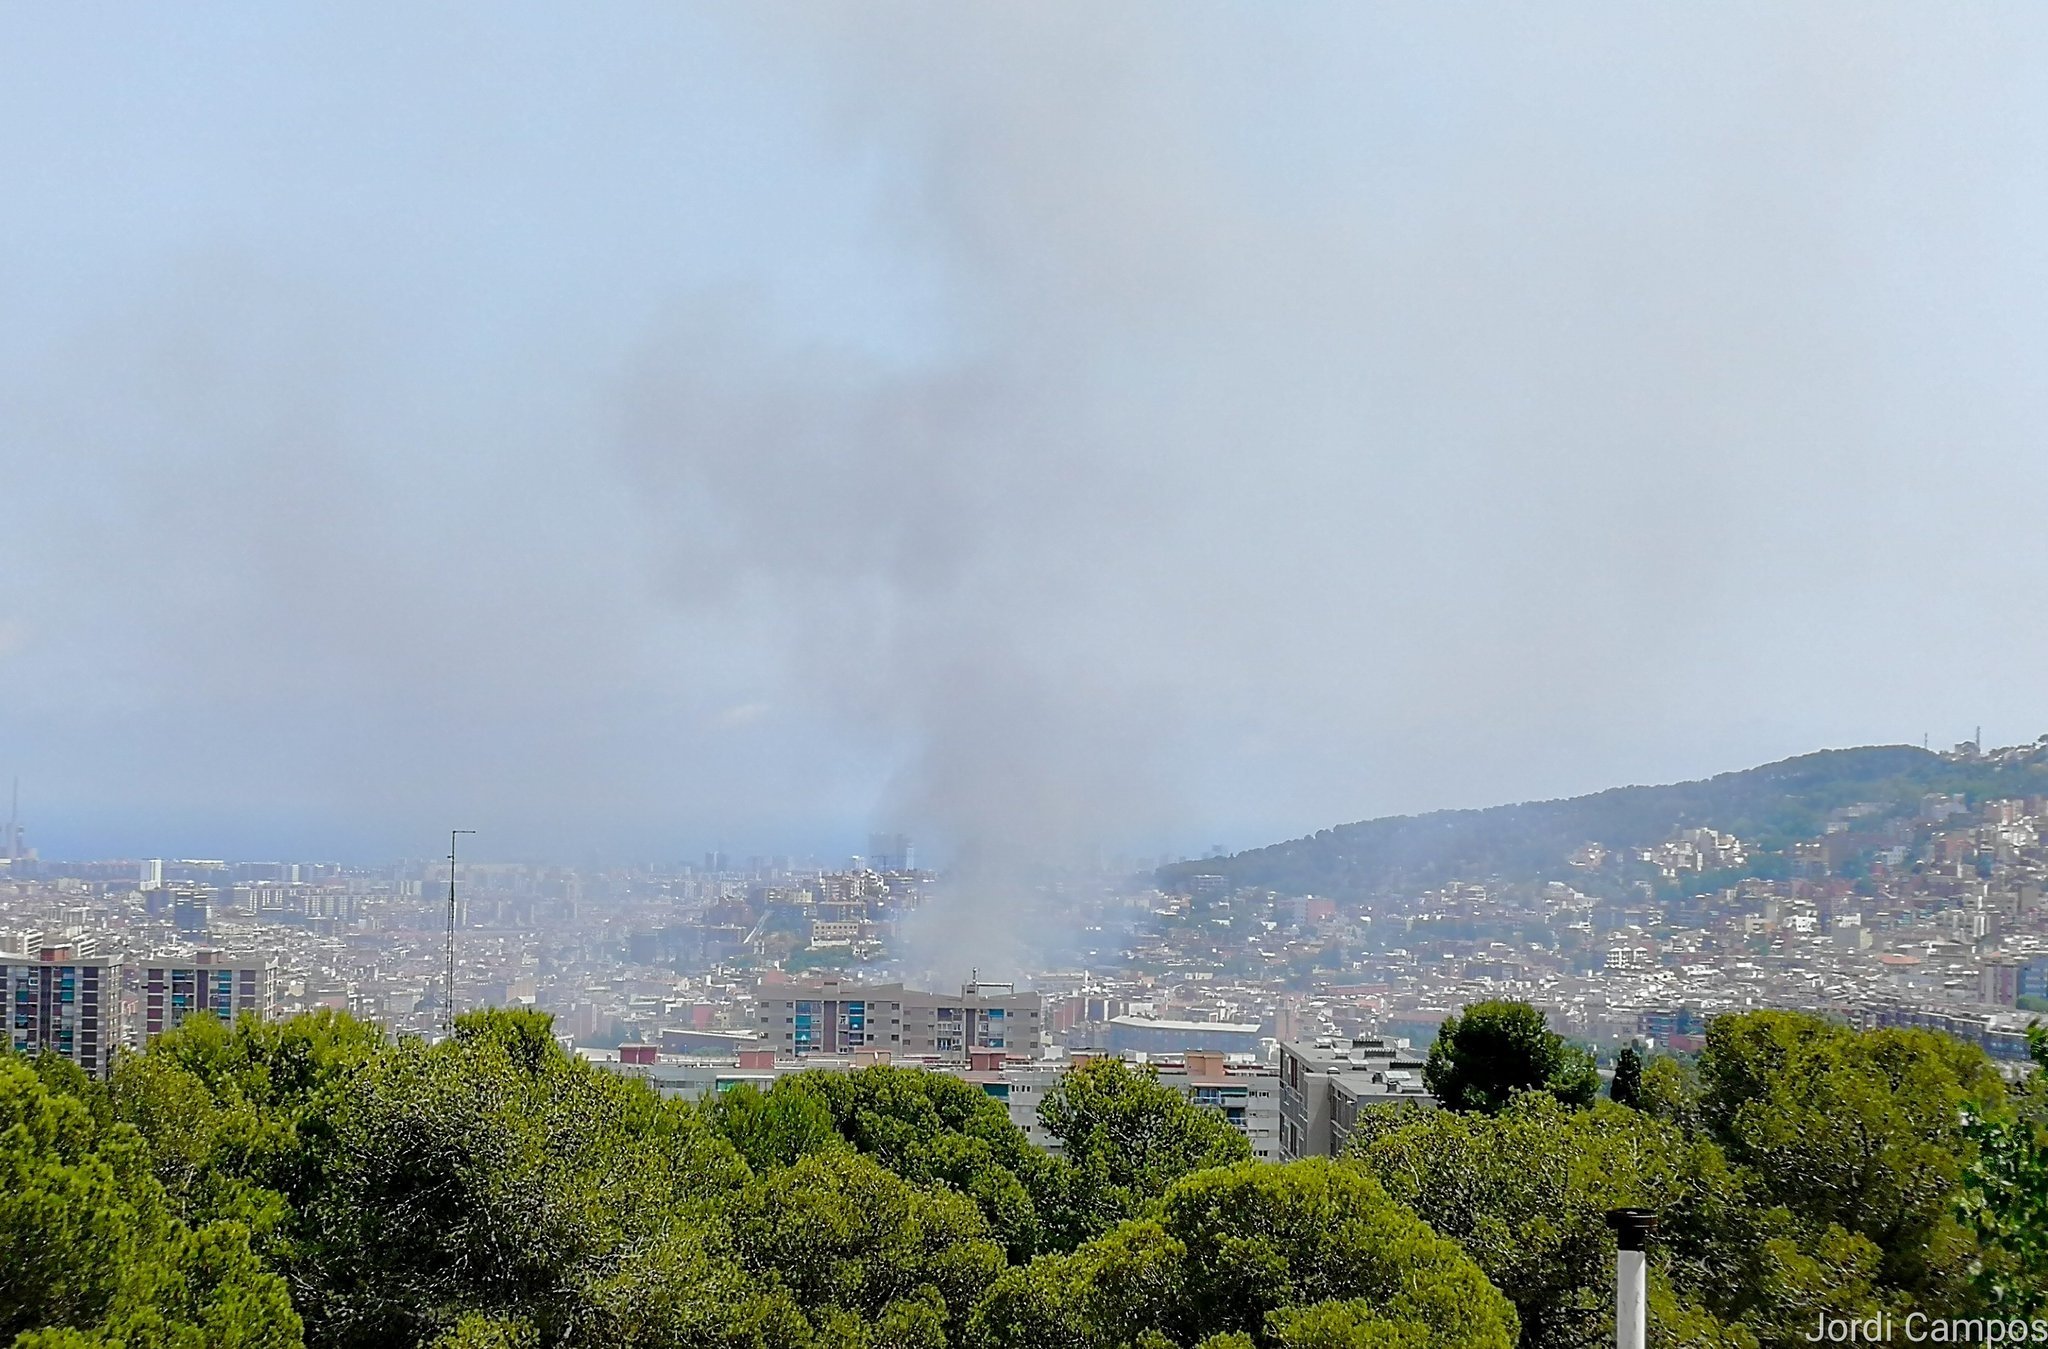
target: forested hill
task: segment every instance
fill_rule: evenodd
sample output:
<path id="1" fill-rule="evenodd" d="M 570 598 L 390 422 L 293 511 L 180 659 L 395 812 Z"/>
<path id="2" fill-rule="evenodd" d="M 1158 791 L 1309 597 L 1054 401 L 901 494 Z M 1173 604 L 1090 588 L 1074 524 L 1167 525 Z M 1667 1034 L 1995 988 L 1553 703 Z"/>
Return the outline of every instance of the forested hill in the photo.
<path id="1" fill-rule="evenodd" d="M 1681 829 L 1709 827 L 1738 835 L 1766 858 L 1795 841 L 1822 833 L 1828 811 L 1860 802 L 1882 803 L 1888 813 L 1909 811 L 1929 792 L 1962 793 L 1971 799 L 2048 793 L 2048 747 L 2038 745 L 1979 757 L 1950 756 L 1908 746 L 1881 746 L 1822 751 L 1707 779 L 1667 785 L 1622 787 L 1568 799 L 1373 819 L 1222 858 L 1177 863 L 1159 870 L 1161 885 L 1184 889 L 1194 875 L 1222 875 L 1234 886 L 1260 886 L 1284 893 L 1356 898 L 1428 888 L 1455 881 L 1531 881 L 1568 875 L 1567 857 L 1589 841 L 1617 851 L 1651 846 Z"/>

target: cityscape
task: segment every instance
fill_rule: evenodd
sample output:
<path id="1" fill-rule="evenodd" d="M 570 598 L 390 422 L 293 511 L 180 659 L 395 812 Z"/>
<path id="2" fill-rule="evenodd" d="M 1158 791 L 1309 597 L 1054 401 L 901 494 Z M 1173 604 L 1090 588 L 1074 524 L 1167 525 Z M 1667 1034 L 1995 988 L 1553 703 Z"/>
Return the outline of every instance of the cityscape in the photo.
<path id="1" fill-rule="evenodd" d="M 277 1018 L 327 1007 L 402 1035 L 439 1038 L 463 1009 L 525 1006 L 549 1013 L 561 1045 L 593 1063 L 689 1100 L 803 1070 L 891 1063 L 955 1072 L 1002 1100 L 1035 1143 L 1048 1144 L 1035 1105 L 1067 1065 L 1105 1054 L 1157 1069 L 1244 1132 L 1261 1158 L 1341 1153 L 1357 1109 L 1392 1097 L 1429 1104 L 1422 1059 L 1445 1020 L 1470 1003 L 1525 1000 L 1608 1063 L 1621 1048 L 1696 1054 L 1713 1016 L 1768 1007 L 1819 1012 L 1856 1026 L 1937 1028 L 2016 1068 L 2028 1062 L 2027 1024 L 2048 1007 L 2048 794 L 1980 799 L 1933 791 L 1911 801 L 1856 801 L 1822 812 L 1816 835 L 1788 843 L 1779 876 L 1743 875 L 1758 841 L 1708 827 L 1681 828 L 1628 856 L 1588 841 L 1540 881 L 1464 881 L 1372 903 L 1246 886 L 1188 860 L 1152 873 L 1047 875 L 1020 898 L 1042 930 L 1072 934 L 1036 964 L 951 978 L 907 953 L 906 934 L 944 924 L 972 959 L 977 898 L 942 872 L 920 868 L 909 836 L 882 833 L 842 865 L 709 853 L 695 863 L 594 869 L 453 859 L 405 862 L 384 866 L 188 859 L 40 860 L 12 822 L 0 878 L 0 963 L 18 1051 L 56 1050 L 95 1075 L 194 1013 Z M 2048 768 L 2044 741 L 1988 750 L 1966 742 L 1939 758 L 1958 767 Z M 1648 877 L 1622 893 L 1593 883 L 1625 862 Z M 454 1002 L 444 975 L 453 896 Z"/>
<path id="2" fill-rule="evenodd" d="M 2048 540 L 2030 505 L 2048 498 L 2048 7 L 1877 3 L 1705 6 L 995 4 L 285 5 L 219 0 L 203 6 L 0 5 L 0 1349 L 2048 1349 L 2048 622 Z"/>

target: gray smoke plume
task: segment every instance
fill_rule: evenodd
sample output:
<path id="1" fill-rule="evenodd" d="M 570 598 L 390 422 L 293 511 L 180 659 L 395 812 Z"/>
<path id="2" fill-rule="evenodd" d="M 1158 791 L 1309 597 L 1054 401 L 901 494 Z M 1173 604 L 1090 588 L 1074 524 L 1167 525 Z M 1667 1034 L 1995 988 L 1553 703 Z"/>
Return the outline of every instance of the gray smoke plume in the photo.
<path id="1" fill-rule="evenodd" d="M 1646 27 L 1568 15 L 1489 37 L 1454 19 L 1429 32 L 1382 18 L 1250 25 L 1175 12 L 1049 6 L 1020 11 L 775 11 L 760 46 L 820 88 L 840 145 L 893 151 L 890 224 L 947 295 L 941 358 L 884 359 L 778 338 L 733 297 L 695 301 L 649 346 L 633 383 L 627 456 L 668 538 L 663 574 L 680 600 L 772 622 L 787 697 L 817 702 L 907 755 L 879 811 L 954 849 L 967 875 L 936 928 L 1016 950 L 1022 867 L 1168 828 L 1189 782 L 1214 792 L 1184 700 L 1255 792 L 1264 744 L 1290 744 L 1295 783 L 1362 804 L 1368 783 L 1402 773 L 1423 799 L 1443 792 L 1440 758 L 1486 757 L 1507 716 L 1526 723 L 1493 758 L 1547 745 L 1640 737 L 1676 698 L 1712 720 L 1735 711 L 1711 683 L 1729 652 L 1700 649 L 1698 627 L 1775 610 L 1759 583 L 1824 594 L 1884 560 L 1847 543 L 1799 565 L 1842 577 L 1794 580 L 1784 536 L 1823 495 L 1852 517 L 1865 509 L 1868 473 L 1913 474 L 1944 414 L 1901 422 L 1882 389 L 1893 355 L 1869 337 L 1864 158 L 1934 96 L 1894 14 L 1856 31 L 1755 11 L 1742 38 L 1685 19 Z M 1624 114 L 1585 87 L 1612 83 L 1611 50 L 1635 42 L 1643 83 Z M 1483 97 L 1496 118 L 1438 121 L 1438 112 Z M 1963 34 L 1938 59 L 1982 61 L 1982 40 Z M 1604 671 L 1665 671 L 1617 688 Z M 1761 30 L 1769 57 L 1743 65 Z"/>
<path id="2" fill-rule="evenodd" d="M 1148 670 L 1150 635 L 1100 583 L 1146 557 L 1161 521 L 1140 503 L 1169 500 L 1169 490 L 1150 491 L 1130 459 L 1103 445 L 1071 377 L 1015 359 L 934 371 L 890 371 L 838 352 L 779 348 L 731 300 L 700 303 L 650 346 L 628 392 L 627 460 L 657 521 L 665 587 L 700 617 L 753 631 L 772 659 L 779 699 L 819 707 L 898 757 L 875 820 L 912 829 L 954 872 L 941 910 L 924 923 L 936 939 L 924 962 L 957 977 L 977 952 L 987 974 L 1030 949 L 1028 870 L 1069 865 L 1102 845 L 1165 826 L 1178 804 L 1162 755 L 1177 724 L 1170 677 Z M 937 934 L 949 933 L 963 957 L 950 960 Z"/>
<path id="3" fill-rule="evenodd" d="M 0 113 L 12 129 L 0 268 L 0 764 L 91 847 L 424 851 L 456 823 L 495 853 L 855 850 L 868 827 L 905 828 L 971 878 L 954 931 L 991 933 L 1023 909 L 1033 866 L 1092 853 L 1254 843 L 1368 815 L 1693 776 L 1833 743 L 2035 735 L 2045 636 L 2013 616 L 2048 574 L 2048 540 L 2002 515 L 2043 490 L 2042 87 L 2048 19 L 2030 9 L 1938 14 L 1909 6 L 1244 11 L 1054 5 L 771 7 L 582 24 L 434 12 L 381 21 L 270 12 L 260 33 L 201 24 L 107 35 L 69 9 L 0 17 Z"/>

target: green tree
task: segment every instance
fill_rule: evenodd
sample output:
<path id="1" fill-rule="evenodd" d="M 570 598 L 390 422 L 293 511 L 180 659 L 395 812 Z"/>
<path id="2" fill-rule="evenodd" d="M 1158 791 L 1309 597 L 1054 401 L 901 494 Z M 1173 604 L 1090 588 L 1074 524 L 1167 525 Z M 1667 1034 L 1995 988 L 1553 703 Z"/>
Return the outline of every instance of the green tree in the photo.
<path id="1" fill-rule="evenodd" d="M 167 1195 L 150 1170 L 147 1145 L 135 1128 L 102 1115 L 68 1089 L 79 1083 L 45 1063 L 40 1071 L 17 1059 L 0 1059 L 0 1293 L 0 1337 L 30 1349 L 148 1344 L 177 1349 L 232 1346 L 236 1349 L 296 1349 L 301 1329 L 282 1280 L 261 1266 L 241 1225 L 219 1221 L 194 1230 L 173 1216 Z"/>
<path id="2" fill-rule="evenodd" d="M 1850 1030 L 1815 1018 L 1768 1012 L 1716 1020 L 1696 1068 L 1662 1055 L 1616 1075 L 1617 1104 L 1590 1101 L 1589 1062 L 1521 1004 L 1478 1004 L 1446 1027 L 1431 1061 L 1451 1111 L 1390 1110 L 1360 1118 L 1347 1160 L 1256 1166 L 1242 1134 L 1147 1073 L 1110 1059 L 1076 1066 L 1041 1110 L 1065 1155 L 1034 1151 L 997 1102 L 956 1077 L 899 1068 L 807 1073 L 689 1107 L 562 1052 L 544 1014 L 494 1011 L 466 1015 L 446 1043 L 389 1042 L 373 1028 L 336 1014 L 228 1026 L 197 1018 L 94 1083 L 57 1059 L 0 1061 L 0 1338 L 47 1349 L 124 1345 L 288 1349 L 303 1337 L 319 1349 L 402 1343 L 473 1349 L 714 1346 L 718 1349 L 1183 1349 L 1339 1349 L 1370 1344 L 1579 1349 L 1606 1335 L 1613 1244 L 1603 1214 L 1621 1203 L 1655 1207 L 1664 1223 L 1652 1253 L 1654 1322 L 1670 1343 L 1705 1349 L 1800 1349 L 1817 1316 L 2037 1307 L 2048 1218 L 2048 1073 L 2006 1092 L 1979 1051 L 1939 1036 Z"/>
<path id="3" fill-rule="evenodd" d="M 1679 1126 L 1691 1132 L 1698 1128 L 1701 1087 L 1696 1069 L 1691 1064 L 1667 1054 L 1658 1054 L 1649 1059 L 1643 1068 L 1636 1107 L 1657 1118 Z"/>
<path id="4" fill-rule="evenodd" d="M 1570 1107 L 1589 1106 L 1598 1090 L 1598 1077 L 1591 1055 L 1549 1029 L 1543 1013 L 1525 1002 L 1489 1001 L 1470 1005 L 1443 1023 L 1429 1053 L 1424 1075 L 1426 1084 L 1439 1101 L 1451 1109 L 1494 1113 L 1504 1108 L 1518 1092 L 1545 1090 Z"/>
<path id="5" fill-rule="evenodd" d="M 1349 1153 L 1435 1230 L 1457 1241 L 1516 1307 L 1525 1349 L 1571 1349 L 1611 1341 L 1614 1238 L 1604 1216 L 1615 1207 L 1648 1207 L 1664 1215 L 1667 1239 L 1659 1253 L 1659 1268 L 1688 1286 L 1724 1275 L 1719 1234 L 1726 1230 L 1737 1183 L 1716 1148 L 1632 1110 L 1606 1104 L 1585 1112 L 1570 1112 L 1547 1093 L 1525 1093 L 1498 1115 L 1446 1112 L 1358 1139 Z"/>
<path id="6" fill-rule="evenodd" d="M 1917 1030 L 1856 1031 L 1808 1014 L 1768 1011 L 1720 1017 L 1710 1023 L 1699 1063 L 1701 1126 L 1735 1164 L 1754 1175 L 1760 1203 L 1782 1204 L 1815 1236 L 1832 1224 L 1870 1241 L 1882 1252 L 1881 1285 L 1933 1314 L 1962 1314 L 1974 1304 L 1968 1273 L 1978 1257 L 1973 1235 L 1957 1216 L 1963 1170 L 1975 1151 L 1964 1127 L 1966 1107 L 1994 1111 L 2005 1095 L 2000 1077 L 1980 1049 L 1947 1036 Z"/>
<path id="7" fill-rule="evenodd" d="M 812 1326 L 789 1291 L 743 1268 L 727 1249 L 714 1252 L 709 1247 L 728 1244 L 719 1226 L 696 1229 L 676 1225 L 655 1240 L 630 1249 L 616 1267 L 592 1288 L 581 1342 L 610 1349 L 669 1349 L 673 1346 L 691 1346 L 695 1349 L 807 1349 L 814 1341 Z"/>
<path id="8" fill-rule="evenodd" d="M 89 1325 L 105 1315 L 121 1287 L 121 1269 L 139 1261 L 163 1216 L 149 1211 L 147 1154 L 132 1134 L 101 1140 L 88 1107 L 71 1096 L 50 1091 L 30 1064 L 12 1056 L 0 1059 L 0 1243 L 0 1342 L 40 1325 Z"/>
<path id="9" fill-rule="evenodd" d="M 736 1087 L 707 1108 L 714 1125 L 738 1146 L 756 1170 L 791 1164 L 804 1155 L 843 1143 L 873 1157 L 892 1172 L 919 1184 L 942 1183 L 972 1198 L 1013 1260 L 1029 1259 L 1041 1242 L 1039 1206 L 1060 1196 L 1056 1164 L 1034 1148 L 1010 1120 L 1006 1108 L 975 1085 L 946 1074 L 878 1064 L 851 1073 L 815 1071 L 784 1077 L 765 1095 Z"/>
<path id="10" fill-rule="evenodd" d="M 1252 1156 L 1248 1139 L 1219 1114 L 1196 1106 L 1180 1092 L 1159 1082 L 1155 1070 L 1137 1071 L 1117 1058 L 1092 1059 L 1066 1072 L 1040 1102 L 1039 1116 L 1046 1129 L 1063 1143 L 1062 1199 L 1049 1206 L 1057 1209 L 1055 1247 L 1070 1248 L 1077 1240 L 1106 1230 L 1138 1212 L 1176 1180 L 1195 1171 L 1240 1162 Z"/>
<path id="11" fill-rule="evenodd" d="M 957 1339 L 973 1306 L 1006 1265 L 1003 1254 L 973 1202 L 947 1188 L 914 1186 L 863 1155 L 833 1150 L 807 1156 L 793 1166 L 759 1177 L 731 1199 L 727 1215 L 731 1244 L 741 1266 L 772 1286 L 786 1291 L 820 1329 L 888 1320 L 905 1329 L 930 1322 L 918 1309 L 928 1308 L 947 1332 L 941 1342 Z"/>
<path id="12" fill-rule="evenodd" d="M 1419 1323 L 1396 1321 L 1383 1316 L 1373 1304 L 1361 1298 L 1278 1309 L 1267 1316 L 1268 1340 L 1284 1349 L 1427 1349 L 1434 1341 L 1427 1328 Z"/>
<path id="13" fill-rule="evenodd" d="M 96 1127 L 103 1129 L 112 1123 L 114 1118 L 110 1096 L 105 1083 L 91 1077 L 73 1062 L 45 1046 L 30 1060 L 39 1080 L 50 1094 L 74 1099 L 86 1107 Z"/>
<path id="14" fill-rule="evenodd" d="M 454 1324 L 433 1339 L 428 1349 L 538 1349 L 539 1337 L 536 1328 L 522 1318 L 499 1318 L 471 1312 L 461 1315 Z"/>
<path id="15" fill-rule="evenodd" d="M 1149 1330 L 1176 1345 L 1194 1345 L 1218 1336 L 1244 1336 L 1259 1346 L 1340 1344 L 1339 1327 L 1386 1342 L 1506 1349 L 1515 1342 L 1515 1311 L 1456 1245 L 1433 1232 L 1362 1171 L 1327 1159 L 1281 1165 L 1250 1162 L 1189 1174 L 1166 1190 L 1156 1216 L 1133 1220 L 1063 1256 L 1046 1256 L 1003 1276 L 975 1314 L 974 1329 L 990 1349 L 1101 1348 L 1138 1343 Z M 1285 1313 L 1342 1303 L 1307 1321 Z"/>
<path id="16" fill-rule="evenodd" d="M 1182 1300 L 1187 1254 L 1184 1244 L 1170 1237 L 1155 1218 L 1129 1221 L 1065 1254 L 1041 1256 L 1002 1275 L 974 1312 L 968 1342 L 992 1349 L 1120 1349 L 1156 1332 Z"/>
<path id="17" fill-rule="evenodd" d="M 289 1210 L 319 1179 L 308 1171 L 314 1143 L 325 1136 L 356 1072 L 377 1055 L 384 1039 L 377 1028 L 341 1013 L 323 1011 L 276 1023 L 245 1016 L 230 1028 L 211 1017 L 197 1017 L 152 1041 L 146 1053 L 118 1058 L 109 1093 L 115 1115 L 138 1129 L 149 1144 L 154 1169 L 184 1221 L 235 1220 L 250 1227 L 260 1250 L 269 1251 Z"/>
<path id="18" fill-rule="evenodd" d="M 540 1072 L 549 1061 L 560 1058 L 560 1050 L 552 1032 L 553 1015 L 533 1008 L 483 1008 L 459 1015 L 455 1020 L 454 1037 L 459 1044 L 493 1043 L 501 1048 L 512 1062 L 530 1072 Z"/>
<path id="19" fill-rule="evenodd" d="M 793 1085 L 799 1078 L 784 1078 L 765 1093 L 749 1083 L 741 1083 L 719 1093 L 704 1106 L 705 1119 L 738 1150 L 753 1170 L 762 1172 L 791 1165 L 810 1153 L 847 1145 L 838 1132 L 830 1107 L 818 1094 Z"/>
<path id="20" fill-rule="evenodd" d="M 1641 1104 L 1643 1062 L 1640 1054 L 1632 1044 L 1623 1048 L 1616 1057 L 1614 1072 L 1608 1095 L 1615 1103 L 1634 1108 Z"/>
<path id="21" fill-rule="evenodd" d="M 2030 1055 L 2037 1066 L 2011 1106 L 1990 1111 L 1972 1110 L 1964 1128 L 1978 1152 L 1964 1172 L 1961 1211 L 1978 1237 L 1984 1256 L 1976 1277 L 1992 1306 L 2001 1314 L 2031 1317 L 2048 1308 L 2048 1132 L 2039 1109 L 2043 1086 L 2048 1084 L 2048 1032 L 2037 1024 L 2028 1030 Z"/>
<path id="22" fill-rule="evenodd" d="M 643 1084 L 598 1070 L 536 1037 L 532 1020 L 482 1018 L 466 1032 L 431 1048 L 414 1039 L 384 1049 L 353 1074 L 306 1166 L 314 1181 L 301 1193 L 288 1266 L 315 1344 L 368 1345 L 421 1341 L 451 1326 L 462 1311 L 532 1323 L 544 1342 L 557 1343 L 574 1331 L 599 1286 L 628 1253 L 694 1224 L 745 1181 L 747 1168 L 730 1146 L 685 1105 L 663 1101 Z"/>
<path id="23" fill-rule="evenodd" d="M 1996 1310 L 2030 1318 L 2048 1306 L 2048 1134 L 2037 1121 L 2013 1115 L 1992 1118 L 1974 1117 L 1967 1129 L 1979 1153 L 1964 1175 L 1963 1217 L 1971 1224 L 1986 1254 L 1978 1281 Z"/>

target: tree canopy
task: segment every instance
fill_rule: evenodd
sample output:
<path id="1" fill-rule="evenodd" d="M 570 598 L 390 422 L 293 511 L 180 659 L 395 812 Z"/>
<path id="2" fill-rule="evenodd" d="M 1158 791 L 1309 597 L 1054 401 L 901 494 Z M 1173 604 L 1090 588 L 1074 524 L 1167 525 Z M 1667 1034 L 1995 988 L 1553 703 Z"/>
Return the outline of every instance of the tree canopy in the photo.
<path id="1" fill-rule="evenodd" d="M 1977 1271 L 1977 1282 L 1995 1310 L 2003 1314 L 2031 1317 L 2048 1310 L 2048 1030 L 2035 1023 L 2027 1032 L 2034 1070 L 2008 1102 L 1972 1105 L 1962 1126 L 1977 1154 L 1964 1171 L 1962 1212 L 1980 1242 L 1983 1257 Z"/>
<path id="2" fill-rule="evenodd" d="M 1658 1321 L 1678 1341 L 1734 1346 L 1803 1344 L 1821 1314 L 1856 1320 L 1879 1314 L 1980 1315 L 1987 1302 L 1973 1275 L 1988 1251 L 1958 1214 L 1973 1146 L 1964 1107 L 1993 1111 L 2003 1094 L 1998 1076 L 1979 1049 L 1922 1032 L 1858 1032 L 1810 1015 L 1758 1011 L 1714 1020 L 1696 1068 L 1662 1056 L 1643 1066 L 1636 1110 L 1608 1102 L 1573 1110 L 1548 1091 L 1521 1091 L 1498 1111 L 1443 1111 L 1357 1132 L 1353 1155 L 1436 1230 L 1459 1241 L 1519 1310 L 1525 1345 L 1546 1349 L 1593 1345 L 1611 1337 L 1611 1237 L 1603 1218 L 1611 1207 L 1648 1207 L 1662 1216 L 1653 1254 Z"/>
<path id="3" fill-rule="evenodd" d="M 1634 1107 L 1641 1103 L 1643 1086 L 1642 1080 L 1643 1060 L 1641 1054 L 1633 1044 L 1623 1048 L 1616 1056 L 1614 1074 L 1609 1087 L 1610 1098 L 1617 1104 Z"/>
<path id="4" fill-rule="evenodd" d="M 247 1226 L 230 1220 L 190 1226 L 176 1218 L 170 1197 L 151 1171 L 151 1150 L 134 1126 L 96 1116 L 83 1080 L 80 1094 L 61 1089 L 66 1075 L 0 1058 L 0 1334 L 22 1349 L 80 1349 L 136 1343 L 179 1349 L 285 1349 L 300 1343 L 300 1325 L 283 1280 L 254 1255 Z"/>
<path id="5" fill-rule="evenodd" d="M 1250 1142 L 1219 1115 L 1195 1106 L 1181 1093 L 1158 1082 L 1155 1070 L 1138 1070 L 1116 1058 L 1091 1059 L 1063 1075 L 1041 1102 L 1038 1115 L 1048 1131 L 1062 1143 L 1064 1165 L 1052 1176 L 1063 1192 L 1056 1208 L 1066 1216 L 1066 1231 L 1057 1235 L 1056 1244 L 1067 1247 L 1077 1238 L 1104 1231 L 1123 1219 L 1138 1214 L 1176 1180 L 1195 1171 L 1250 1159 Z"/>
<path id="6" fill-rule="evenodd" d="M 1468 1006 L 1443 1023 L 1428 1055 L 1423 1077 L 1432 1094 L 1449 1109 L 1493 1113 L 1505 1108 L 1521 1091 L 1547 1091 L 1569 1106 L 1582 1107 L 1591 1103 L 1599 1088 L 1598 1074 L 1590 1053 L 1571 1045 L 1549 1027 L 1543 1013 L 1525 1002 L 1487 1001 Z"/>
<path id="7" fill-rule="evenodd" d="M 545 1015 L 477 1012 L 442 1043 L 396 1040 L 335 1012 L 277 1023 L 189 1021 L 95 1083 L 57 1059 L 0 1058 L 0 1342 L 43 1349 L 95 1346 L 498 1349 L 1026 1349 L 1352 1349 L 1365 1346 L 1588 1349 L 1611 1334 L 1612 1206 L 1650 1206 L 1664 1221 L 1651 1251 L 1653 1323 L 1664 1341 L 1707 1349 L 1796 1349 L 1820 1315 L 1968 1315 L 2041 1306 L 2045 1104 L 2041 1075 L 2009 1092 L 1978 1051 L 1936 1035 L 1856 1031 L 1812 1017 L 1759 1012 L 1715 1020 L 1697 1065 L 1650 1057 L 1632 1108 L 1582 1092 L 1577 1054 L 1512 1005 L 1467 1009 L 1443 1059 L 1463 1109 L 1368 1113 L 1345 1158 L 1257 1164 L 1242 1133 L 1141 1068 L 1105 1058 L 1075 1066 L 1042 1101 L 1041 1120 L 1060 1146 L 1042 1153 L 977 1084 L 905 1067 L 805 1072 L 699 1103 L 675 1101 L 560 1050 Z"/>
<path id="8" fill-rule="evenodd" d="M 1514 1342 L 1515 1312 L 1457 1245 L 1433 1232 L 1364 1172 L 1328 1159 L 1287 1164 L 1246 1162 L 1192 1174 L 1169 1186 L 1152 1215 L 1127 1221 L 1068 1255 L 1043 1257 L 1002 1277 L 975 1316 L 975 1329 L 991 1349 L 1116 1349 L 1158 1333 L 1167 1343 L 1194 1345 L 1218 1336 L 1239 1336 L 1255 1346 L 1403 1342 L 1487 1349 L 1508 1349 Z"/>

